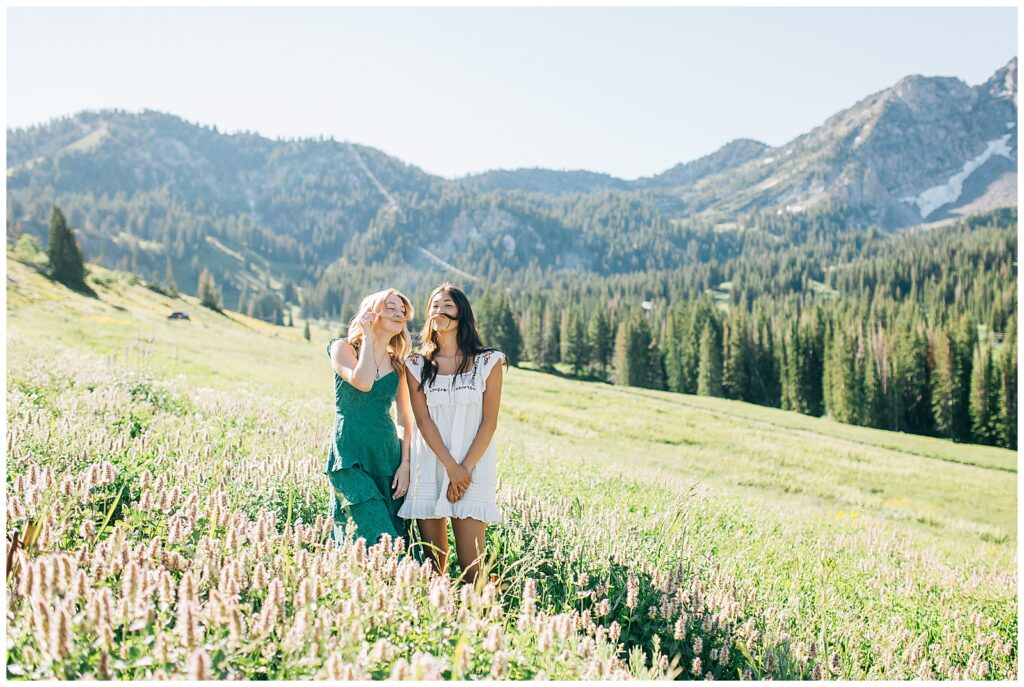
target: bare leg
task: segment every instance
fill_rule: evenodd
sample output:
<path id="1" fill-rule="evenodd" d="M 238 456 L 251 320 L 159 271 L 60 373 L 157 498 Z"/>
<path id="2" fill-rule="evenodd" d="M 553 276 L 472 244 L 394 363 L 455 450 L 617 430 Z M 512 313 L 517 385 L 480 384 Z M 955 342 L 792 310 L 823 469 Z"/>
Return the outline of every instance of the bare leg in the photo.
<path id="1" fill-rule="evenodd" d="M 437 518 L 435 519 L 416 519 L 421 538 L 424 544 L 426 552 L 430 559 L 434 563 L 435 569 L 439 574 L 443 574 L 447 571 L 448 549 L 448 518 Z"/>
<path id="2" fill-rule="evenodd" d="M 464 575 L 464 579 L 471 584 L 475 584 L 479 572 L 485 545 L 485 535 L 487 523 L 471 518 L 452 518 L 452 522 L 459 565 Z"/>

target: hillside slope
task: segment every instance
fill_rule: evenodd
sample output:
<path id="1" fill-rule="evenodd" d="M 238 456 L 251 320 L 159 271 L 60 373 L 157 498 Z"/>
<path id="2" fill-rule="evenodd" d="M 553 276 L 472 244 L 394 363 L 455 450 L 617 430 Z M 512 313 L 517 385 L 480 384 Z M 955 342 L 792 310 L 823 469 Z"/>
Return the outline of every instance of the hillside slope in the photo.
<path id="1" fill-rule="evenodd" d="M 15 676 L 76 678 L 97 674 L 139 679 L 204 675 L 276 679 L 368 677 L 656 678 L 682 670 L 685 677 L 776 677 L 1012 679 L 1016 678 L 1016 453 L 854 427 L 736 402 L 590 384 L 519 369 L 508 370 L 498 430 L 501 522 L 488 530 L 497 584 L 461 589 L 387 550 L 325 547 L 327 488 L 323 470 L 333 410 L 325 344 L 337 325 L 314 325 L 312 344 L 294 329 L 197 308 L 193 298 L 167 299 L 120 274 L 92 268 L 97 298 L 85 298 L 45 279 L 31 267 L 7 261 L 8 526 L 23 531 L 27 516 L 60 492 L 61 512 L 47 517 L 35 566 L 66 565 L 88 600 L 128 598 L 151 573 L 171 590 L 169 604 L 143 595 L 138 618 L 110 638 L 117 660 L 103 659 L 108 626 L 99 621 L 99 642 L 87 614 L 49 587 L 35 591 L 9 577 L 8 673 Z M 39 608 L 48 608 L 70 633 L 52 662 L 34 630 Z M 192 321 L 167 321 L 171 309 L 188 309 Z M 651 656 L 655 636 L 665 656 Z"/>
<path id="2" fill-rule="evenodd" d="M 1016 537 L 1016 452 L 843 424 L 792 412 L 735 401 L 572 380 L 523 369 L 509 371 L 501 435 L 505 442 L 578 456 L 624 472 L 640 471 L 657 483 L 664 477 L 685 481 L 704 481 L 721 491 L 790 501 L 815 510 L 870 510 L 874 518 L 917 525 L 919 517 L 949 533 L 1013 541 Z M 266 389 L 276 396 L 300 399 L 329 414 L 331 386 L 324 346 L 341 325 L 312 321 L 313 343 L 303 340 L 301 327 L 279 327 L 229 311 L 219 314 L 200 307 L 193 297 L 168 298 L 132 282 L 130 276 L 93 267 L 99 299 L 85 298 L 47 280 L 29 267 L 8 260 L 8 345 L 22 336 L 44 337 L 64 345 L 135 362 L 133 351 L 145 351 L 145 370 L 161 377 L 186 376 L 191 382 L 229 389 L 236 385 Z M 189 322 L 165 320 L 167 313 L 184 308 L 193 319 Z"/>

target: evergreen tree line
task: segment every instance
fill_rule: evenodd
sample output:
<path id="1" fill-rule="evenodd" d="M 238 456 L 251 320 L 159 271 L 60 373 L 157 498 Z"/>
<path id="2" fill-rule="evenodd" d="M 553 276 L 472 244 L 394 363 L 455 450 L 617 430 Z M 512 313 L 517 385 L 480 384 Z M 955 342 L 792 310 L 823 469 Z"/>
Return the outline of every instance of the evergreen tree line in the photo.
<path id="1" fill-rule="evenodd" d="M 593 307 L 588 315 L 581 307 L 563 309 L 537 302 L 517 317 L 506 293 L 486 294 L 475 307 L 485 341 L 507 352 L 514 365 L 524 359 L 549 372 L 559 363 L 573 375 L 602 379 L 619 384 L 740 400 L 816 416 L 827 415 L 839 422 L 1016 448 L 1016 388 L 1017 370 L 1016 315 L 1010 315 L 1004 332 L 994 332 L 965 316 L 941 324 L 928 322 L 914 304 L 890 302 L 876 318 L 847 303 L 816 304 L 799 311 L 794 305 L 778 313 L 767 300 L 757 302 L 752 312 L 717 307 L 710 298 L 676 303 L 662 321 L 643 308 Z"/>
<path id="2" fill-rule="evenodd" d="M 986 221 L 969 220 L 948 228 L 886 241 L 889 250 L 863 248 L 868 257 L 833 266 L 821 288 L 775 295 L 772 289 L 736 304 L 722 289 L 685 290 L 681 299 L 653 298 L 642 309 L 639 298 L 589 284 L 544 289 L 540 283 L 531 290 L 507 288 L 507 292 L 481 300 L 480 321 L 516 320 L 519 336 L 514 345 L 508 324 L 499 335 L 484 327 L 485 334 L 499 347 L 517 346 L 520 357 L 550 371 L 559 363 L 572 374 L 643 387 L 737 399 L 817 415 L 828 415 L 842 422 L 1016 448 L 1016 226 L 1001 212 Z"/>

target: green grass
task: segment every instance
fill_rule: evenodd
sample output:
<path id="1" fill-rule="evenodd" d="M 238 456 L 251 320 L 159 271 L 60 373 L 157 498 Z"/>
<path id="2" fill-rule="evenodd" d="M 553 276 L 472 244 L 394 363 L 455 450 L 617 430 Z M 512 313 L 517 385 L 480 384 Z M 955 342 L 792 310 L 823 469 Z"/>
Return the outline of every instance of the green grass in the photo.
<path id="1" fill-rule="evenodd" d="M 597 626 L 619 625 L 619 666 L 634 677 L 657 676 L 675 658 L 685 675 L 802 677 L 831 675 L 853 679 L 1016 678 L 1016 452 L 852 426 L 733 401 L 582 382 L 522 368 L 507 372 L 498 434 L 503 522 L 488 531 L 509 645 L 518 641 L 507 676 L 585 677 L 596 665 L 573 643 L 559 661 L 551 661 L 541 625 L 523 624 L 527 578 L 535 582 L 540 613 L 594 613 L 604 597 L 611 605 Z M 269 509 L 284 540 L 296 523 L 321 522 L 326 511 L 327 483 L 321 472 L 333 410 L 332 377 L 324 346 L 341 325 L 311 322 L 312 343 L 302 339 L 302 326 L 278 327 L 233 313 L 214 314 L 189 297 L 166 299 L 121 274 L 93 268 L 96 300 L 71 293 L 25 265 L 8 260 L 8 487 L 33 464 L 62 474 L 82 470 L 101 457 L 117 465 L 130 498 L 124 505 L 109 493 L 103 507 L 75 506 L 65 518 L 101 522 L 110 507 L 135 525 L 141 542 L 169 521 L 133 510 L 144 468 L 204 500 L 221 489 L 230 508 L 255 521 Z M 220 652 L 239 674 L 289 679 L 338 675 L 339 662 L 384 678 L 419 650 L 439 658 L 444 676 L 489 674 L 498 661 L 470 629 L 475 621 L 453 615 L 428 621 L 459 627 L 481 663 L 467 668 L 457 642 L 440 641 L 425 624 L 401 631 L 399 619 L 336 645 L 337 659 L 270 658 L 210 639 L 208 653 Z M 32 662 L 31 611 L 14 616 L 13 653 L 23 675 L 76 677 L 95 670 L 96 652 L 58 671 Z M 367 664 L 359 648 L 386 639 L 398 653 Z M 282 558 L 267 562 L 291 593 L 299 583 Z M 162 662 L 167 675 L 187 674 L 188 655 Z M 118 676 L 149 678 L 154 666 L 128 663 Z M 370 588 L 394 595 L 393 580 L 367 572 Z M 199 534 L 181 550 L 188 561 L 199 554 Z M 242 594 L 242 608 L 256 614 L 264 602 Z M 83 545 L 69 528 L 55 548 Z M 168 312 L 187 309 L 192 322 L 167 321 Z M 627 590 L 636 585 L 638 602 L 630 609 Z M 628 658 L 631 647 L 643 647 L 646 657 Z M 651 657 L 655 635 L 665 658 Z M 685 625 L 685 639 L 673 636 L 676 622 Z M 137 641 L 133 633 L 121 634 L 122 647 Z M 484 607 L 467 601 L 471 618 Z M 288 601 L 287 619 L 299 611 Z"/>

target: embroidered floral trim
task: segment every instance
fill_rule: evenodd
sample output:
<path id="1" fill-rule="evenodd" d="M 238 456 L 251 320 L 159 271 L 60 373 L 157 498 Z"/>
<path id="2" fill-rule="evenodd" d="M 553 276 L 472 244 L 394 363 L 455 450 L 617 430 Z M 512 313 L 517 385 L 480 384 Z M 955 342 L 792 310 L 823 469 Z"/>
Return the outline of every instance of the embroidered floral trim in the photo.
<path id="1" fill-rule="evenodd" d="M 476 390 L 476 380 L 478 375 L 480 364 L 480 357 L 479 355 L 474 358 L 473 370 L 451 376 L 451 384 L 445 388 L 440 388 L 435 385 L 437 380 L 436 376 L 427 389 L 433 391 L 448 392 L 452 392 L 456 390 Z M 470 375 L 468 382 L 458 383 L 460 380 L 464 380 L 466 375 Z"/>

